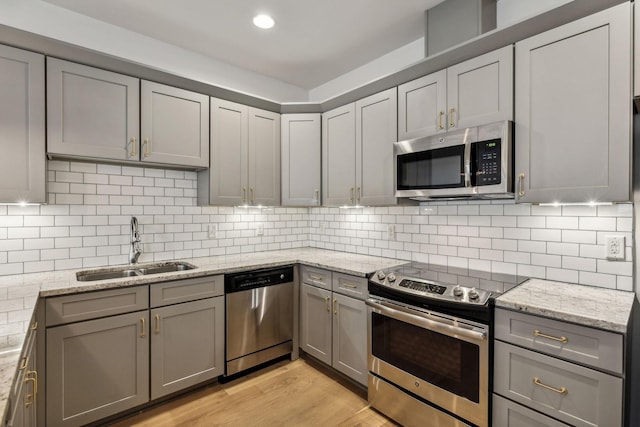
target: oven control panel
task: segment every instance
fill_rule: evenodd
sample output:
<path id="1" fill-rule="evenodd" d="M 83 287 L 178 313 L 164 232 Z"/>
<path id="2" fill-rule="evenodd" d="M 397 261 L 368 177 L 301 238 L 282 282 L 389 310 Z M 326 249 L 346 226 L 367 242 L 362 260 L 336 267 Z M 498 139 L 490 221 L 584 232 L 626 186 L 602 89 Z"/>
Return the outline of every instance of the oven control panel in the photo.
<path id="1" fill-rule="evenodd" d="M 485 305 L 491 295 L 490 291 L 457 285 L 441 283 L 416 277 L 409 277 L 392 272 L 386 272 L 381 270 L 372 275 L 369 281 L 385 287 L 390 292 L 406 296 L 416 296 L 426 298 L 431 298 L 464 304 L 481 305 Z"/>

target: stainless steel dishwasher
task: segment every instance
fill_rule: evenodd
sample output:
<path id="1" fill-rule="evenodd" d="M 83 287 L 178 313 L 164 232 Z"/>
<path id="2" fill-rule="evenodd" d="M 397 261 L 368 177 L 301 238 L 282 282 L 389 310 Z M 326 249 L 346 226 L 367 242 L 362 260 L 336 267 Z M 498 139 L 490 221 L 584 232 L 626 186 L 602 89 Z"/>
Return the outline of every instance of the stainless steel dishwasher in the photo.
<path id="1" fill-rule="evenodd" d="M 226 377 L 292 352 L 293 320 L 293 265 L 284 267 L 270 268 L 225 275 L 226 309 Z"/>

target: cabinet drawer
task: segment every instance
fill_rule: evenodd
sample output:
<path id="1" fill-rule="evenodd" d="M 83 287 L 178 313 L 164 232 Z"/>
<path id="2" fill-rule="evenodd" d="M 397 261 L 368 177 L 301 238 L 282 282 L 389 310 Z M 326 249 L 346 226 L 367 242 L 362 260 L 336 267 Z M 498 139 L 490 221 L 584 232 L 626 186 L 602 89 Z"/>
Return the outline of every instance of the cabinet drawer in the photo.
<path id="1" fill-rule="evenodd" d="M 567 425 L 530 409 L 513 402 L 498 395 L 493 394 L 493 425 L 497 427 L 567 427 Z"/>
<path id="2" fill-rule="evenodd" d="M 218 275 L 216 276 L 201 277 L 153 284 L 150 285 L 150 303 L 151 307 L 156 307 L 207 298 L 224 295 L 224 275 Z"/>
<path id="3" fill-rule="evenodd" d="M 46 301 L 45 313 L 47 326 L 74 322 L 147 309 L 148 305 L 148 286 L 138 286 L 126 288 L 100 291 L 49 298 Z"/>
<path id="4" fill-rule="evenodd" d="M 623 336 L 619 334 L 522 313 L 501 309 L 497 309 L 495 313 L 495 337 L 501 340 L 597 368 L 619 374 L 623 374 Z"/>
<path id="5" fill-rule="evenodd" d="M 366 278 L 354 276 L 342 273 L 335 273 L 334 271 L 332 281 L 332 290 L 339 293 L 363 300 L 368 296 L 368 282 Z"/>
<path id="6" fill-rule="evenodd" d="M 600 372 L 505 343 L 495 341 L 494 365 L 498 367 L 494 372 L 494 392 L 531 408 L 575 426 L 620 426 L 622 419 L 622 379 Z"/>
<path id="7" fill-rule="evenodd" d="M 301 265 L 300 270 L 301 282 L 323 288 L 331 291 L 332 276 L 332 272 L 322 269 Z"/>

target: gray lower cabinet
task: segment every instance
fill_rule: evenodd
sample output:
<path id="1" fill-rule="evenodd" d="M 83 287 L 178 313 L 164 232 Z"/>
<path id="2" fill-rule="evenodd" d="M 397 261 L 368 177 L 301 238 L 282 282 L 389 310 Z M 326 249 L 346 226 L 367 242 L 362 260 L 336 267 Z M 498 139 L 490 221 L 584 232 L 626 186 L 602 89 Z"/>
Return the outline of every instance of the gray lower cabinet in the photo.
<path id="1" fill-rule="evenodd" d="M 622 334 L 590 328 L 543 317 L 502 309 L 496 309 L 494 353 L 493 425 L 497 427 L 544 426 L 561 426 L 566 424 L 574 426 L 623 426 L 624 369 L 622 364 L 624 351 Z"/>
<path id="2" fill-rule="evenodd" d="M 516 43 L 515 82 L 515 122 L 516 146 L 515 172 L 517 201 L 529 203 L 608 202 L 623 202 L 631 199 L 632 110 L 630 106 L 632 90 L 631 41 L 631 1 L 619 5 Z"/>
<path id="3" fill-rule="evenodd" d="M 46 350 L 46 406 L 47 426 L 79 426 L 95 421 L 147 402 L 149 398 L 149 311 L 142 311 L 48 328 Z"/>
<path id="4" fill-rule="evenodd" d="M 155 399 L 216 377 L 224 373 L 224 297 L 217 297 L 151 309 L 151 319 L 153 326 L 151 341 L 151 399 Z"/>
<path id="5" fill-rule="evenodd" d="M 54 297 L 45 300 L 46 336 L 46 425 L 51 426 L 77 426 L 94 422 L 205 381 L 215 378 L 224 372 L 224 281 L 222 275 L 169 281 L 144 285 Z"/>
<path id="6" fill-rule="evenodd" d="M 45 96 L 44 55 L 0 45 L 0 153 L 4 154 L 0 159 L 0 203 L 19 203 L 23 202 L 46 203 L 45 115 Z"/>
<path id="7" fill-rule="evenodd" d="M 300 311 L 300 348 L 304 351 L 365 386 L 368 382 L 366 360 L 367 338 L 367 325 L 366 306 L 363 299 L 344 295 L 338 292 L 340 283 L 361 288 L 366 279 L 329 271 L 302 266 L 301 270 Z M 331 276 L 333 280 L 324 280 Z"/>
<path id="8" fill-rule="evenodd" d="M 26 338 L 25 343 L 18 367 L 18 373 L 7 400 L 8 410 L 6 418 L 7 420 L 6 427 L 35 427 L 37 424 L 37 410 L 38 398 L 36 389 L 38 376 L 36 369 L 36 329 L 32 327 L 29 331 Z"/>

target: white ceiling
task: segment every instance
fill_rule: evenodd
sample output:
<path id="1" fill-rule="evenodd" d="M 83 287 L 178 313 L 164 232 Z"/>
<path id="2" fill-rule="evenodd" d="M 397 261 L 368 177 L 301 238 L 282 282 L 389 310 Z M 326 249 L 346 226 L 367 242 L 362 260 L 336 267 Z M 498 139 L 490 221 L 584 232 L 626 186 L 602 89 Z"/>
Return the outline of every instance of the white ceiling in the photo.
<path id="1" fill-rule="evenodd" d="M 312 89 L 362 65 L 424 36 L 424 11 L 444 0 L 179 0 L 42 0 L 47 2 L 108 23 L 268 76 L 305 89 Z M 252 17 L 259 13 L 267 13 L 274 17 L 277 26 L 270 30 L 261 30 L 253 26 Z"/>

